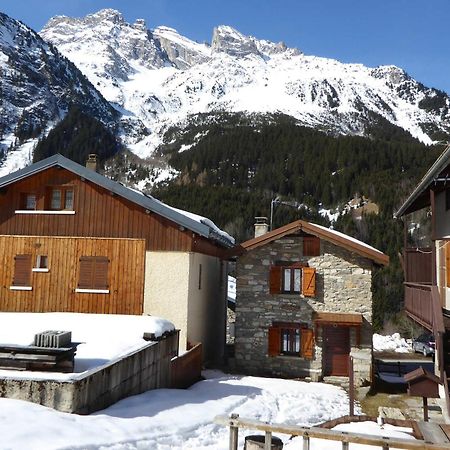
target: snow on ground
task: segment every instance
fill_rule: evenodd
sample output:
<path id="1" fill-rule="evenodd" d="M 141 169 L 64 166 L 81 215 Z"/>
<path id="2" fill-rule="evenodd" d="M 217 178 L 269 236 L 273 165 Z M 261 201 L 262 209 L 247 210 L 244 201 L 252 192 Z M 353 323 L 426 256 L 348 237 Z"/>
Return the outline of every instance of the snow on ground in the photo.
<path id="1" fill-rule="evenodd" d="M 405 339 L 401 337 L 399 333 L 395 333 L 391 335 L 384 336 L 375 333 L 373 336 L 373 351 L 393 351 L 399 353 L 407 353 L 412 352 L 412 347 Z"/>
<path id="2" fill-rule="evenodd" d="M 36 379 L 56 379 L 61 380 L 82 378 L 86 372 L 145 346 L 149 343 L 143 339 L 143 332 L 155 333 L 156 337 L 161 336 L 164 332 L 174 330 L 174 325 L 168 320 L 153 316 L 137 316 L 105 314 L 51 313 L 0 313 L 0 344 L 32 345 L 35 333 L 51 330 L 72 331 L 72 342 L 80 342 L 75 359 L 75 372 L 66 374 L 60 373 L 0 370 L 0 377 Z"/>
<path id="3" fill-rule="evenodd" d="M 38 405 L 11 399 L 0 399 L 0 449 L 29 450 L 52 450 L 56 449 L 73 450 L 107 449 L 112 450 L 150 449 L 155 450 L 228 450 L 228 428 L 212 423 L 215 416 L 237 413 L 242 417 L 263 421 L 311 426 L 348 413 L 348 397 L 343 389 L 330 385 L 278 379 L 226 375 L 220 372 L 207 371 L 203 374 L 208 378 L 185 390 L 158 389 L 125 399 L 106 409 L 89 416 L 82 416 L 58 412 Z M 240 432 L 239 448 L 243 448 L 245 436 L 256 432 L 249 430 Z M 280 436 L 286 443 L 290 436 Z"/>

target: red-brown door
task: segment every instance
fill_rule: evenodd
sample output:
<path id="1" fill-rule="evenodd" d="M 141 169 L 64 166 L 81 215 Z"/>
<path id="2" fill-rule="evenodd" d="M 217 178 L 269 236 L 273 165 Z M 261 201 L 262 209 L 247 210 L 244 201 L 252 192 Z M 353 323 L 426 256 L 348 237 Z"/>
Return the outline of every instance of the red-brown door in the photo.
<path id="1" fill-rule="evenodd" d="M 348 376 L 348 363 L 350 351 L 350 341 L 349 328 L 347 327 L 331 326 L 324 326 L 323 329 L 324 375 L 327 376 Z"/>

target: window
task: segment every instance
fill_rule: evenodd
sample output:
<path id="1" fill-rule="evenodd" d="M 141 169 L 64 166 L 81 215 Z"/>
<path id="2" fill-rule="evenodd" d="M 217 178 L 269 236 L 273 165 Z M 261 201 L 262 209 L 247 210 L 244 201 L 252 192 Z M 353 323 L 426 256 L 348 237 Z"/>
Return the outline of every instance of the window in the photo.
<path id="1" fill-rule="evenodd" d="M 282 355 L 287 356 L 293 356 L 302 357 L 306 359 L 313 359 L 314 339 L 313 330 L 307 328 L 304 324 L 284 322 L 274 322 L 268 333 L 268 356 L 278 356 Z"/>
<path id="2" fill-rule="evenodd" d="M 447 211 L 450 210 L 450 189 L 446 189 L 445 194 L 445 199 L 446 209 Z"/>
<path id="3" fill-rule="evenodd" d="M 301 268 L 283 268 L 282 270 L 283 276 L 283 284 L 282 291 L 285 293 L 300 293 L 301 283 Z"/>
<path id="4" fill-rule="evenodd" d="M 320 256 L 320 240 L 318 237 L 314 236 L 308 236 L 303 238 L 303 255 L 306 256 Z"/>
<path id="5" fill-rule="evenodd" d="M 314 268 L 304 267 L 299 263 L 295 263 L 288 265 L 288 263 L 284 263 L 281 265 L 275 265 L 270 268 L 269 285 L 270 293 L 275 295 L 283 293 L 286 294 L 301 294 L 306 297 L 316 297 L 316 272 Z"/>
<path id="6" fill-rule="evenodd" d="M 109 262 L 108 258 L 101 256 L 83 256 L 80 258 L 79 281 L 76 292 L 86 292 L 109 293 L 108 274 L 108 270 Z"/>
<path id="7" fill-rule="evenodd" d="M 14 275 L 12 284 L 11 289 L 22 290 L 31 290 L 31 273 L 32 255 L 21 254 L 23 255 L 15 255 L 15 264 Z"/>
<path id="8" fill-rule="evenodd" d="M 37 202 L 37 198 L 36 194 L 32 193 L 22 193 L 21 196 L 20 204 L 20 208 L 26 210 L 36 210 Z"/>
<path id="9" fill-rule="evenodd" d="M 31 270 L 34 272 L 48 272 L 48 256 L 46 255 L 37 255 L 36 258 L 35 267 Z"/>
<path id="10" fill-rule="evenodd" d="M 74 204 L 74 193 L 73 188 L 62 187 L 58 187 L 49 189 L 48 194 L 48 201 L 50 210 L 73 210 Z"/>

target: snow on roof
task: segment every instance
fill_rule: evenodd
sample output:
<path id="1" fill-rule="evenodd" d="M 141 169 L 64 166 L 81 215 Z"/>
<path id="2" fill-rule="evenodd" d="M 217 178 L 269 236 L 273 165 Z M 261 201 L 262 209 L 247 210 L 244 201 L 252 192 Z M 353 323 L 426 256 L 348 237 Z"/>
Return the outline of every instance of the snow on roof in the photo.
<path id="1" fill-rule="evenodd" d="M 364 247 L 365 247 L 370 250 L 376 252 L 380 254 L 380 256 L 384 255 L 384 253 L 374 247 L 371 246 L 365 243 L 364 242 L 350 236 L 335 230 L 316 224 L 310 223 L 314 226 L 322 229 L 330 233 L 332 233 L 339 237 L 346 239 Z"/>
<path id="2" fill-rule="evenodd" d="M 36 372 L 26 371 L 0 370 L 0 377 L 35 379 L 48 379 L 67 380 L 81 378 L 86 372 L 146 346 L 150 343 L 142 338 L 144 332 L 154 333 L 157 338 L 168 332 L 174 330 L 174 325 L 168 320 L 153 316 L 143 316 L 100 314 L 63 313 L 16 313 L 2 312 L 0 316 L 0 344 L 28 345 L 32 344 L 36 333 L 49 330 L 72 331 L 72 342 L 80 343 L 77 349 L 74 373 Z"/>

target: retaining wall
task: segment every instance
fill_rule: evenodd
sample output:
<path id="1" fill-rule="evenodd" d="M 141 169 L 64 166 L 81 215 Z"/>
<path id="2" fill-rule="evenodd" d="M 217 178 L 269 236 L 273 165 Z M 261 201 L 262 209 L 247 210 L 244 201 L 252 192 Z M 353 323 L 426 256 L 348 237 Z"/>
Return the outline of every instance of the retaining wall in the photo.
<path id="1" fill-rule="evenodd" d="M 153 389 L 170 387 L 171 359 L 178 354 L 178 331 L 163 339 L 155 342 L 150 342 L 145 347 L 98 368 L 94 369 L 77 379 L 68 381 L 15 379 L 11 378 L 0 378 L 0 397 L 31 401 L 64 412 L 87 414 L 108 407 L 123 398 Z"/>

